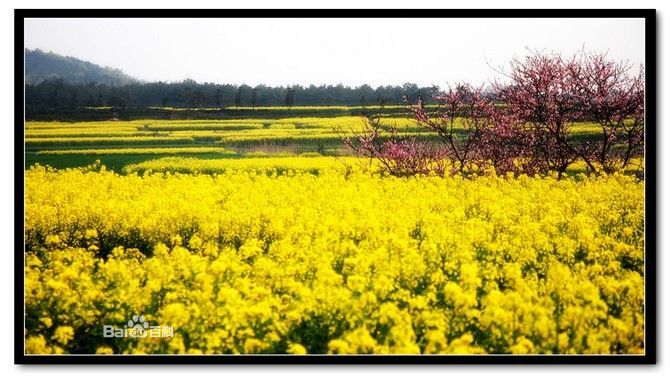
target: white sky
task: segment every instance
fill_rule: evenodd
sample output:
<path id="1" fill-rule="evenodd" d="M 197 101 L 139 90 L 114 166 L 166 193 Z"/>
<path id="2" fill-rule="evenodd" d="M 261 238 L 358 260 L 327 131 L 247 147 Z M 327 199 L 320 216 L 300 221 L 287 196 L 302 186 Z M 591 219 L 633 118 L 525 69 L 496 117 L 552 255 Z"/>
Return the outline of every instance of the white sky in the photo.
<path id="1" fill-rule="evenodd" d="M 569 54 L 581 49 L 609 52 L 609 58 L 644 63 L 644 19 L 26 19 L 25 46 L 75 57 L 101 65 L 118 68 L 136 78 L 149 81 L 177 81 L 188 78 L 203 82 L 280 85 L 297 84 L 330 84 L 359 85 L 365 83 L 373 86 L 411 82 L 421 85 L 442 85 L 459 81 L 482 83 L 496 76 L 491 66 L 498 68 L 516 56 L 523 56 L 529 49 L 559 52 Z"/>

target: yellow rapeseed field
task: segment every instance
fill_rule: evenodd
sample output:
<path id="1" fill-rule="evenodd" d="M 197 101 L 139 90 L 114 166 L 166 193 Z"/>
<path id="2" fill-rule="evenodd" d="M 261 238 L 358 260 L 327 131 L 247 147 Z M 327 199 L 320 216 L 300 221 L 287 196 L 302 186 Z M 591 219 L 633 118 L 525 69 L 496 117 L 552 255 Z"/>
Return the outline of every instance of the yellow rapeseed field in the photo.
<path id="1" fill-rule="evenodd" d="M 37 166 L 25 171 L 25 255 L 26 351 L 32 353 L 393 353 L 479 354 L 484 353 L 640 353 L 644 351 L 644 182 L 622 174 L 594 177 L 578 176 L 568 179 L 490 176 L 469 179 L 430 177 L 397 178 L 357 171 L 350 173 L 326 169 L 318 175 L 299 171 L 281 174 L 232 169 L 218 175 L 169 173 L 119 174 L 101 169 L 53 169 Z M 102 324 L 123 326 L 132 316 L 141 314 L 150 322 L 174 327 L 173 338 L 102 338 Z"/>

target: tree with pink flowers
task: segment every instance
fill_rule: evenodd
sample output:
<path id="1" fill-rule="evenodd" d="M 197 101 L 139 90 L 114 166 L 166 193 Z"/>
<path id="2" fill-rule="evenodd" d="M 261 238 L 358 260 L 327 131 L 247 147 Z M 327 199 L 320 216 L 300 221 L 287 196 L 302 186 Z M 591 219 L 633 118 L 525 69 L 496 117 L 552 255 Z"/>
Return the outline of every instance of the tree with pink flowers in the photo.
<path id="1" fill-rule="evenodd" d="M 632 158 L 643 154 L 644 138 L 644 71 L 641 66 L 636 72 L 629 63 L 609 60 L 605 54 L 582 53 L 566 65 L 569 77 L 578 90 L 576 96 L 579 102 L 583 119 L 596 122 L 601 126 L 602 132 L 600 139 L 589 143 L 584 156 L 590 161 L 597 163 L 603 171 L 610 173 L 627 166 Z"/>
<path id="2" fill-rule="evenodd" d="M 502 79 L 490 85 L 488 91 L 463 83 L 432 95 L 432 101 L 438 104 L 438 109 L 428 109 L 421 98 L 415 105 L 409 105 L 410 112 L 421 125 L 439 136 L 439 144 L 418 141 L 413 138 L 399 138 L 395 133 L 383 139 L 379 128 L 368 118 L 367 129 L 363 135 L 346 141 L 355 151 L 372 159 L 377 158 L 391 175 L 425 174 L 449 166 L 451 174 L 481 173 L 492 168 L 496 173 L 537 174 L 557 173 L 560 178 L 566 174 L 569 166 L 578 161 L 583 161 L 589 173 L 612 172 L 623 169 L 630 165 L 632 159 L 643 154 L 644 140 L 644 70 L 635 71 L 628 63 L 609 60 L 605 54 L 580 52 L 568 58 L 555 53 L 548 54 L 533 52 L 522 59 L 512 60 Z M 584 136 L 574 127 L 586 121 L 600 125 L 601 134 Z"/>

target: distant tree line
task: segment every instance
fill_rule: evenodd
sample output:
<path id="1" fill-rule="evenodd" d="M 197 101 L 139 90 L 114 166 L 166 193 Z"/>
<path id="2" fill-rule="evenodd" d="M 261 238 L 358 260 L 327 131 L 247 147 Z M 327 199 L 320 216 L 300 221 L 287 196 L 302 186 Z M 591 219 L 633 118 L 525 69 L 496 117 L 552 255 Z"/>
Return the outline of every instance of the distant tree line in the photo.
<path id="1" fill-rule="evenodd" d="M 49 79 L 36 84 L 27 84 L 25 89 L 26 108 L 56 109 L 90 107 L 138 108 L 155 107 L 206 108 L 277 106 L 352 105 L 404 104 L 404 96 L 412 99 L 429 98 L 435 89 L 428 87 L 420 87 L 415 84 L 406 83 L 398 86 L 382 86 L 375 88 L 368 85 L 353 87 L 340 85 L 280 86 L 275 87 L 263 85 L 252 87 L 245 84 L 240 86 L 229 84 L 199 83 L 191 80 L 173 83 L 160 82 L 146 83 L 132 83 L 119 86 L 113 86 L 91 82 L 83 84 L 72 84 L 60 79 Z"/>

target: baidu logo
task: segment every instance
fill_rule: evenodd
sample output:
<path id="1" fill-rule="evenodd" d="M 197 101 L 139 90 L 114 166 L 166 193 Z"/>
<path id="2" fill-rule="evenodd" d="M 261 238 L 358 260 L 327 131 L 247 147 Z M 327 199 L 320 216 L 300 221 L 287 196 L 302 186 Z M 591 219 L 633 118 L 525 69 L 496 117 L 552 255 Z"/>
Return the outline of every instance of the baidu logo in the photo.
<path id="1" fill-rule="evenodd" d="M 103 337 L 108 338 L 114 337 L 119 338 L 170 338 L 174 336 L 174 330 L 172 326 L 151 326 L 144 315 L 133 315 L 124 327 L 120 328 L 112 325 L 103 325 Z"/>

